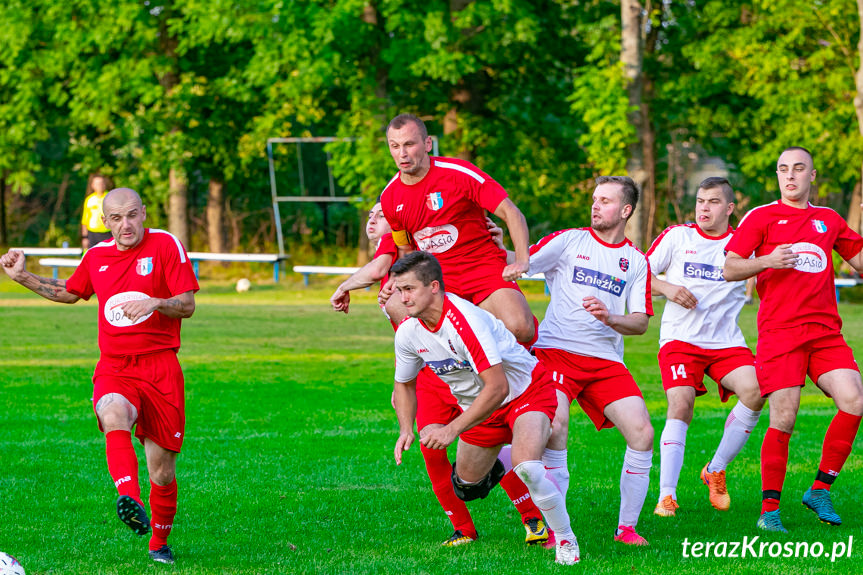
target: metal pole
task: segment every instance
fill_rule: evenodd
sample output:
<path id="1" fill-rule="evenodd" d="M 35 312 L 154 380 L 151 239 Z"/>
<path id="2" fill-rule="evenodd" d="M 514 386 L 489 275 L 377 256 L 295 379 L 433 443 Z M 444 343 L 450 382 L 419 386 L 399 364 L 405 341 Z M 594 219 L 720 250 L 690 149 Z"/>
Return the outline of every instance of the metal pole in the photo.
<path id="1" fill-rule="evenodd" d="M 269 167 L 272 201 L 275 224 L 279 254 L 281 258 L 285 257 L 284 245 L 280 212 L 278 204 L 274 163 L 272 142 L 268 139 L 267 144 L 267 154 Z"/>

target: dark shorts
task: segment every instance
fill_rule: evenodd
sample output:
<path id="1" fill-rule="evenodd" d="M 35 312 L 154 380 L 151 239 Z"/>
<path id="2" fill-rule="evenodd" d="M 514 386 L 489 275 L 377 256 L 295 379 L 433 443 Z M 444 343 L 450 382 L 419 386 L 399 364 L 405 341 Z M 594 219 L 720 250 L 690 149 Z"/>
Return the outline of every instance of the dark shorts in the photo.
<path id="1" fill-rule="evenodd" d="M 112 232 L 94 232 L 88 230 L 87 235 L 89 246 L 91 247 L 98 243 L 103 241 L 112 239 L 113 237 Z"/>
<path id="2" fill-rule="evenodd" d="M 130 356 L 101 356 L 92 379 L 94 383 L 93 408 L 105 394 L 114 393 L 122 395 L 136 408 L 138 415 L 135 428 L 135 435 L 141 442 L 145 437 L 169 451 L 180 452 L 184 437 L 185 425 L 184 394 L 184 379 L 175 350 L 167 350 L 147 354 Z"/>

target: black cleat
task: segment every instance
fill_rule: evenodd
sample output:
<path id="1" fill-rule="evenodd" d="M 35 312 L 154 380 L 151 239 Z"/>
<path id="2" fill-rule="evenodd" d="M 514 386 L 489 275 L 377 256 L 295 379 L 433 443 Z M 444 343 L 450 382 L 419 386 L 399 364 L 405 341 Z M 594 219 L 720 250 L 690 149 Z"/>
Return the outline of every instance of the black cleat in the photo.
<path id="1" fill-rule="evenodd" d="M 159 549 L 154 551 L 152 550 L 149 551 L 149 556 L 153 561 L 166 564 L 174 564 L 175 561 L 173 553 L 171 549 L 168 545 L 162 545 Z"/>
<path id="2" fill-rule="evenodd" d="M 143 506 L 130 496 L 122 495 L 117 499 L 117 513 L 120 520 L 130 528 L 136 535 L 144 535 L 150 532 L 150 521 Z"/>

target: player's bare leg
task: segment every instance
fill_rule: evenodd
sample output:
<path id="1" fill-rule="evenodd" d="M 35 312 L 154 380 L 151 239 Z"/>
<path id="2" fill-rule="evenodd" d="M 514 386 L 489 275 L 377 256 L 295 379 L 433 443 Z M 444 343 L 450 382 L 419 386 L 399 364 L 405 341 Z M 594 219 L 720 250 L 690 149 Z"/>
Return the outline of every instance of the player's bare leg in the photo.
<path id="1" fill-rule="evenodd" d="M 678 507 L 676 489 L 684 460 L 686 435 L 693 416 L 695 396 L 695 388 L 688 386 L 670 387 L 666 392 L 668 404 L 666 422 L 660 438 L 660 489 L 659 500 L 655 509 L 654 514 L 662 516 L 674 516 Z"/>
<path id="2" fill-rule="evenodd" d="M 816 513 L 822 522 L 834 525 L 841 525 L 841 518 L 833 507 L 830 492 L 831 487 L 850 454 L 860 423 L 863 412 L 863 385 L 859 371 L 850 369 L 836 369 L 819 376 L 817 385 L 833 398 L 839 411 L 830 423 L 823 442 L 822 455 L 815 480 L 811 488 L 804 494 L 802 503 Z"/>
<path id="3" fill-rule="evenodd" d="M 654 434 L 644 400 L 638 396 L 629 396 L 613 402 L 606 406 L 604 414 L 621 432 L 627 443 L 620 480 L 621 502 L 619 514 L 618 527 L 615 533 L 615 540 L 632 545 L 646 545 L 647 541 L 634 531 L 646 497 L 649 484 L 649 473 L 652 463 L 652 450 Z"/>
<path id="4" fill-rule="evenodd" d="M 138 462 L 136 453 L 132 444 L 131 430 L 137 419 L 137 410 L 123 395 L 116 393 L 109 393 L 102 396 L 96 403 L 95 410 L 106 439 L 106 456 L 109 470 L 118 492 L 117 513 L 122 522 L 140 536 L 150 532 L 150 523 L 141 501 L 138 474 Z"/>
<path id="5" fill-rule="evenodd" d="M 771 531 L 788 532 L 781 523 L 779 508 L 781 493 L 787 469 L 789 442 L 793 431 L 800 402 L 801 387 L 797 386 L 777 390 L 769 394 L 770 407 L 769 414 L 770 424 L 764 437 L 761 453 L 762 491 L 762 512 L 756 525 L 761 529 Z"/>
<path id="6" fill-rule="evenodd" d="M 167 539 L 171 531 L 177 507 L 177 486 L 175 478 L 177 453 L 168 450 L 158 445 L 149 438 L 145 438 L 144 443 L 146 457 L 151 486 L 150 497 L 150 504 L 153 531 L 149 544 L 149 555 L 154 561 L 171 564 L 175 562 L 171 549 L 167 544 Z"/>
<path id="7" fill-rule="evenodd" d="M 742 449 L 748 440 L 759 419 L 765 401 L 761 396 L 754 367 L 750 365 L 738 367 L 721 379 L 722 386 L 738 395 L 738 401 L 727 417 L 721 441 L 714 455 L 701 471 L 701 478 L 709 490 L 709 499 L 713 507 L 719 510 L 728 510 L 730 506 L 730 497 L 727 491 L 725 469 Z"/>
<path id="8" fill-rule="evenodd" d="M 531 343 L 535 341 L 536 333 L 533 315 L 523 294 L 518 290 L 507 288 L 502 288 L 493 292 L 488 297 L 478 304 L 480 308 L 489 312 L 502 321 L 507 328 L 516 338 L 521 343 Z"/>

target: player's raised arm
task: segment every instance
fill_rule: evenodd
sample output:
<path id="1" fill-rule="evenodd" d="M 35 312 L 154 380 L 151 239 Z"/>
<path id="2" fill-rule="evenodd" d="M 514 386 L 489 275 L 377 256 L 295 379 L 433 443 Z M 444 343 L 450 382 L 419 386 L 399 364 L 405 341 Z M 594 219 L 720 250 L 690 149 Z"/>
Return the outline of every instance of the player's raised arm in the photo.
<path id="1" fill-rule="evenodd" d="M 795 267 L 798 257 L 791 249 L 791 244 L 780 244 L 770 254 L 753 258 L 745 258 L 732 251 L 728 252 L 723 270 L 723 275 L 726 281 L 740 281 L 756 275 L 767 269 L 791 269 Z"/>
<path id="2" fill-rule="evenodd" d="M 41 296 L 52 301 L 71 304 L 76 302 L 81 298 L 65 290 L 66 282 L 63 280 L 41 277 L 25 270 L 25 254 L 19 250 L 11 250 L 6 254 L 0 256 L 0 264 L 9 277 L 13 280 Z"/>
<path id="3" fill-rule="evenodd" d="M 188 318 L 192 316 L 195 310 L 195 306 L 194 291 L 188 291 L 166 299 L 160 298 L 149 298 L 127 302 L 121 306 L 124 315 L 129 318 L 132 322 L 136 322 L 140 318 L 146 316 L 154 312 L 158 312 L 168 317 L 180 319 Z"/>
<path id="4" fill-rule="evenodd" d="M 502 274 L 503 279 L 507 281 L 513 281 L 519 278 L 529 270 L 529 235 L 527 223 L 523 214 L 510 199 L 506 198 L 495 209 L 494 214 L 504 220 L 512 240 L 515 254 L 515 262 L 507 265 Z"/>
<path id="5" fill-rule="evenodd" d="M 461 433 L 486 420 L 503 403 L 509 392 L 509 385 L 502 364 L 496 364 L 478 373 L 484 384 L 482 389 L 472 404 L 454 420 L 445 426 L 434 430 L 421 439 L 422 444 L 431 449 L 445 449 L 458 438 Z"/>
<path id="6" fill-rule="evenodd" d="M 384 254 L 374 259 L 368 263 L 342 283 L 338 287 L 331 297 L 330 301 L 334 311 L 349 312 L 350 296 L 350 291 L 365 288 L 380 281 L 386 276 L 393 261 L 392 255 L 388 254 Z"/>

